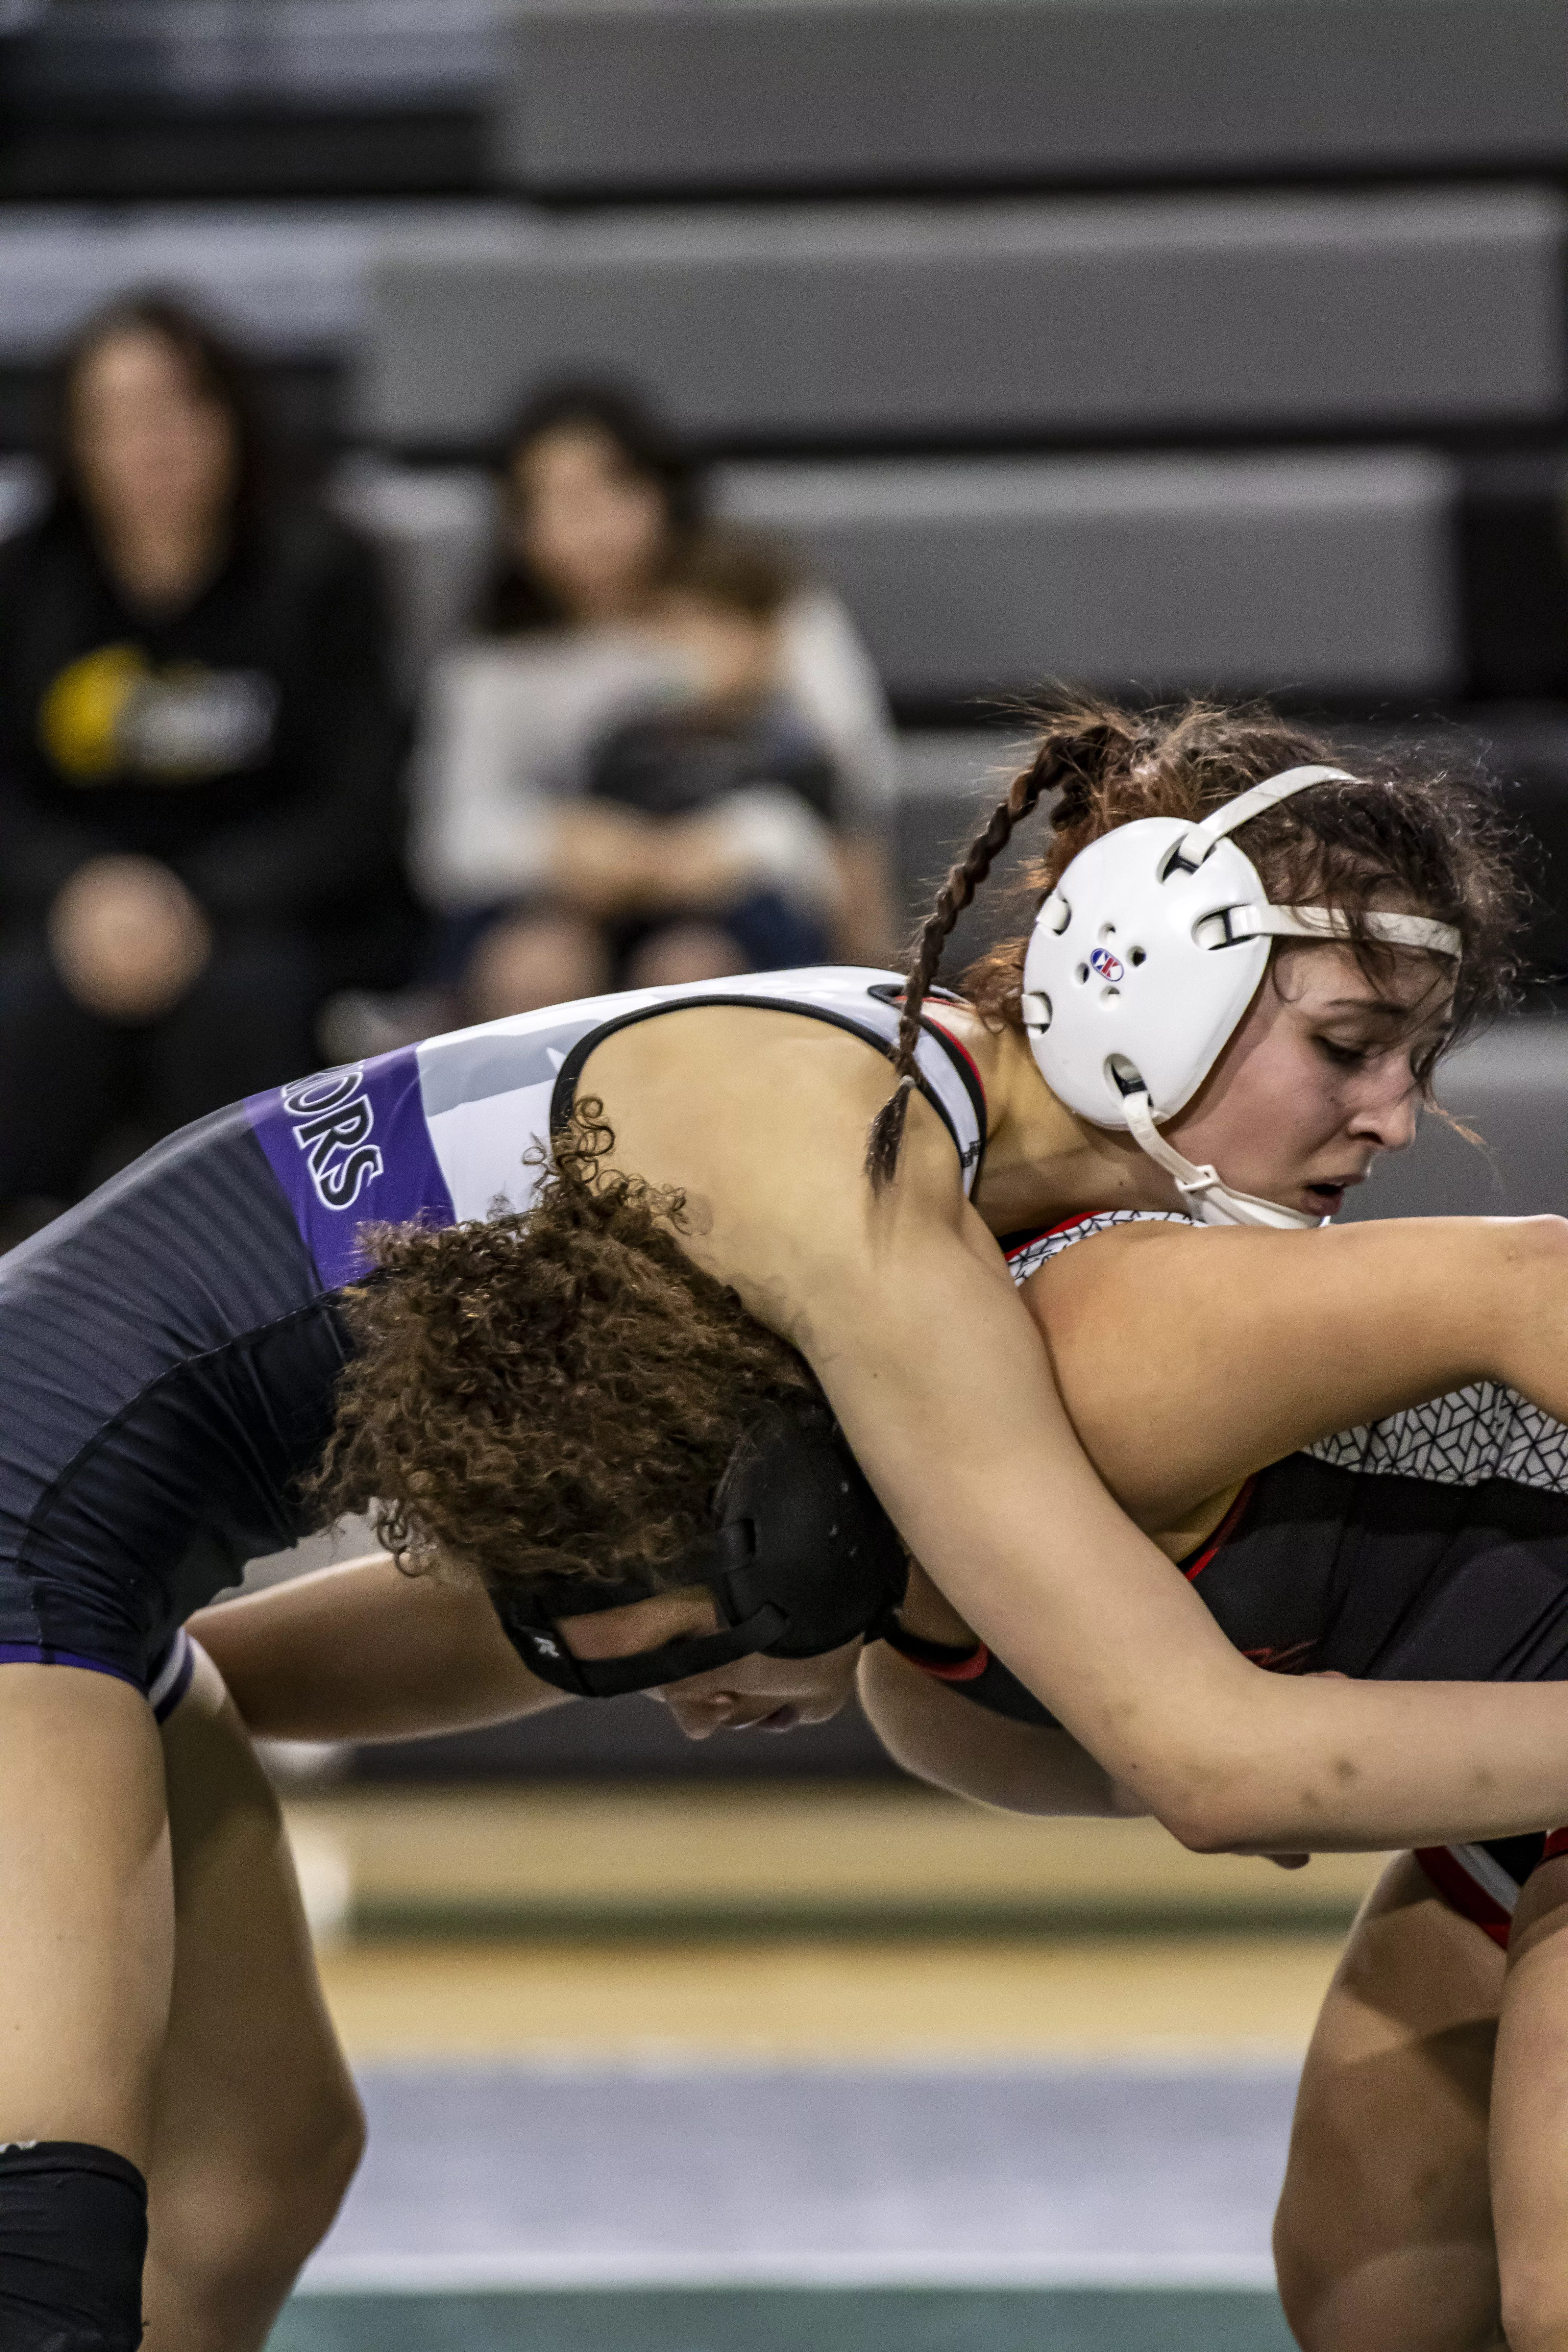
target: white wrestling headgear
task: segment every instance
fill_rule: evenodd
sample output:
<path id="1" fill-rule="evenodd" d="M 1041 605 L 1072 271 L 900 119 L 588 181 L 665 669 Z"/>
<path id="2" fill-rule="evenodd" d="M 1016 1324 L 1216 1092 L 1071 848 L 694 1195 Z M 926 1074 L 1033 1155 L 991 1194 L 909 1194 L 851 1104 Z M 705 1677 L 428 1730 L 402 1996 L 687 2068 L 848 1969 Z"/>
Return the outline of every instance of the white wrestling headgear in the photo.
<path id="1" fill-rule="evenodd" d="M 1039 911 L 1024 965 L 1022 1012 L 1035 1058 L 1053 1092 L 1068 1108 L 1100 1126 L 1131 1130 L 1144 1151 L 1173 1177 L 1191 1215 L 1205 1224 L 1310 1228 L 1320 1218 L 1228 1189 L 1215 1168 L 1190 1163 L 1157 1129 L 1189 1103 L 1244 1017 L 1266 970 L 1273 938 L 1335 939 L 1350 936 L 1347 924 L 1331 909 L 1271 904 L 1255 866 L 1228 835 L 1284 798 L 1319 782 L 1359 781 L 1342 770 L 1316 765 L 1295 768 L 1256 784 L 1198 824 L 1162 816 L 1116 826 L 1077 855 Z M 1421 916 L 1373 911 L 1363 918 L 1366 931 L 1386 943 L 1458 958 L 1462 940 L 1455 929 Z"/>

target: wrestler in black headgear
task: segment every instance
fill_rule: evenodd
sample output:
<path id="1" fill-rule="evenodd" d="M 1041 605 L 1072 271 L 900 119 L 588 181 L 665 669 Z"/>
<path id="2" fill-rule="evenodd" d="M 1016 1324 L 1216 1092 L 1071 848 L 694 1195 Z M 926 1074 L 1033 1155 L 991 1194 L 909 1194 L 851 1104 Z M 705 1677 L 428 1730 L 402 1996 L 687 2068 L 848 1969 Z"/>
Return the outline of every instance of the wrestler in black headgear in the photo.
<path id="1" fill-rule="evenodd" d="M 758 1654 L 779 1657 L 815 1657 L 859 1637 L 879 1639 L 904 1597 L 909 1568 L 904 1548 L 830 1413 L 822 1406 L 766 1406 L 738 1443 L 714 1496 L 714 1532 L 684 1555 L 659 1567 L 658 1585 L 646 1578 L 585 1580 L 546 1575 L 496 1601 L 506 1633 L 533 1673 L 560 1689 L 585 1696 L 607 1697 L 661 1685 Z M 590 1662 L 572 1656 L 557 1630 L 557 1619 L 622 1606 L 683 1585 L 706 1585 L 714 1595 L 721 1630 L 682 1636 L 625 1658 Z"/>

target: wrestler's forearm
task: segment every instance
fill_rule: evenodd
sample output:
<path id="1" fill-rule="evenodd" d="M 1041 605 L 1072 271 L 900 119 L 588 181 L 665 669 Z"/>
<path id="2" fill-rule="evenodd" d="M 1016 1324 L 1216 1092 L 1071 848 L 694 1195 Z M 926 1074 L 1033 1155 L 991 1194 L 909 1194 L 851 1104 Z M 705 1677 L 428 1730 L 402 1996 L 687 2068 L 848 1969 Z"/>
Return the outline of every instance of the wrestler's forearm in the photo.
<path id="1" fill-rule="evenodd" d="M 1038 1815 L 1109 1816 L 1144 1812 L 1067 1733 L 1009 1720 L 971 1704 L 879 1642 L 864 1653 L 858 1671 L 858 1695 L 863 1712 L 889 1752 L 907 1772 L 951 1792 L 1001 1810 Z"/>
<path id="2" fill-rule="evenodd" d="M 258 1738 L 385 1740 L 473 1727 L 563 1703 L 563 1695 L 532 1677 L 510 1646 L 482 1589 L 472 1579 L 404 1575 L 386 1555 L 375 1555 L 202 1611 L 188 1628 L 215 1661 L 248 1727 Z"/>

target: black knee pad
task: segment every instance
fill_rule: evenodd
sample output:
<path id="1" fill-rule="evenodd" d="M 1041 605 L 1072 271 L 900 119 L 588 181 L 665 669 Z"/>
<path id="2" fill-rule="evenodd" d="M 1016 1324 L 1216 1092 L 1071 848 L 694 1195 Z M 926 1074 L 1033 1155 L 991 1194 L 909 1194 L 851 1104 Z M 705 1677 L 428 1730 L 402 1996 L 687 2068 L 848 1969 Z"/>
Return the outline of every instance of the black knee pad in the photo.
<path id="1" fill-rule="evenodd" d="M 147 2189 L 142 2174 L 129 2161 L 107 2149 L 79 2142 L 0 2142 L 0 2344 L 6 2352 L 133 2352 L 142 2340 L 142 2288 L 147 2242 Z"/>

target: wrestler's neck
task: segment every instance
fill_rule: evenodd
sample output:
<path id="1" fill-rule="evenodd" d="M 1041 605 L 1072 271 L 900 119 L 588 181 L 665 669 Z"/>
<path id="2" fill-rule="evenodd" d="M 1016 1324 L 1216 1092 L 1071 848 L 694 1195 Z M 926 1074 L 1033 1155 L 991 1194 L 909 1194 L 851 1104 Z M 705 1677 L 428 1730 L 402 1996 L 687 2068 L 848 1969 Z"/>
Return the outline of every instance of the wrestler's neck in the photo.
<path id="1" fill-rule="evenodd" d="M 994 1232 L 1006 1234 L 1091 1211 L 1121 1208 L 1167 1210 L 1180 1205 L 1170 1180 L 1143 1154 L 1130 1135 L 1095 1127 L 1063 1108 L 1047 1087 L 1022 1031 L 990 1027 L 969 1011 L 944 1004 L 941 1018 L 971 1052 L 980 1070 L 986 1095 L 989 1128 L 985 1159 L 974 1203 Z"/>

